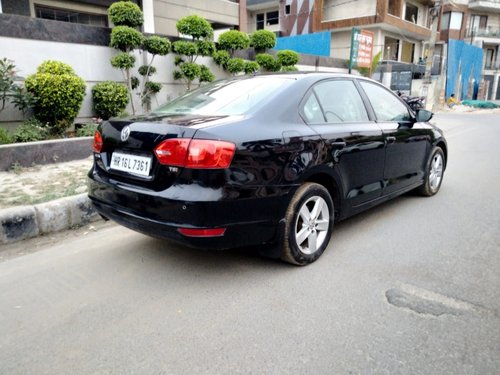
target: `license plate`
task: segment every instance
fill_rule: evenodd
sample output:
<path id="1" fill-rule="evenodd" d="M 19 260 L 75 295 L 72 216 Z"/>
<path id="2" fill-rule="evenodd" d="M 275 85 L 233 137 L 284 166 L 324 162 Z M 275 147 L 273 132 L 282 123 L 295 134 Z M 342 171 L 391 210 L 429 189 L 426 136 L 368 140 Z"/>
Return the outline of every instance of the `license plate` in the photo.
<path id="1" fill-rule="evenodd" d="M 148 177 L 150 172 L 152 161 L 152 157 L 147 157 L 134 155 L 121 153 L 117 152 L 113 152 L 111 160 L 110 168 L 116 170 L 122 171 L 141 176 Z"/>

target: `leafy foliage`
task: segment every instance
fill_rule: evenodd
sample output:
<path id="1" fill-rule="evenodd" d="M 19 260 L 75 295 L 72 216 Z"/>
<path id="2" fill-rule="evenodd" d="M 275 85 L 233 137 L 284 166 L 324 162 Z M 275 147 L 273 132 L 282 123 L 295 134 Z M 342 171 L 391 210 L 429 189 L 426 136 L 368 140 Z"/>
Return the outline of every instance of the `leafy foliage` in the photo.
<path id="1" fill-rule="evenodd" d="M 116 26 L 120 26 L 137 27 L 143 25 L 143 13 L 138 5 L 129 1 L 119 1 L 112 4 L 108 9 L 108 14 L 112 23 Z"/>
<path id="2" fill-rule="evenodd" d="M 145 89 L 149 91 L 150 93 L 155 94 L 159 93 L 161 90 L 162 86 L 160 83 L 149 81 L 150 82 L 146 82 Z"/>
<path id="3" fill-rule="evenodd" d="M 24 122 L 19 128 L 17 128 L 13 136 L 14 142 L 26 142 L 39 141 L 47 139 L 48 135 L 48 129 L 38 120 L 33 118 Z"/>
<path id="4" fill-rule="evenodd" d="M 285 67 L 289 67 L 293 66 L 298 63 L 299 59 L 299 56 L 297 52 L 289 50 L 281 50 L 277 52 L 277 59 L 280 64 Z"/>
<path id="5" fill-rule="evenodd" d="M 110 46 L 125 52 L 127 52 L 139 47 L 143 44 L 144 38 L 140 32 L 135 29 L 128 26 L 117 26 L 112 29 Z"/>
<path id="6" fill-rule="evenodd" d="M 357 68 L 358 72 L 362 75 L 368 77 L 370 76 L 370 72 L 372 75 L 375 71 L 379 63 L 382 56 L 382 51 L 379 51 L 373 58 L 371 64 L 371 71 L 367 68 Z"/>
<path id="7" fill-rule="evenodd" d="M 180 55 L 189 56 L 196 56 L 198 53 L 198 49 L 196 44 L 192 42 L 182 41 L 177 41 L 173 43 L 173 51 L 176 53 Z"/>
<path id="8" fill-rule="evenodd" d="M 35 100 L 34 96 L 23 87 L 15 83 L 16 70 L 13 62 L 5 58 L 0 60 L 0 113 L 5 107 L 8 101 L 14 105 L 14 107 L 22 111 L 23 115 L 34 105 Z"/>
<path id="9" fill-rule="evenodd" d="M 220 34 L 218 42 L 220 49 L 227 50 L 231 52 L 231 54 L 236 50 L 249 48 L 250 44 L 250 39 L 246 33 L 235 30 L 230 30 Z"/>
<path id="10" fill-rule="evenodd" d="M 93 109 L 97 116 L 106 120 L 119 114 L 126 108 L 129 100 L 127 87 L 122 84 L 110 81 L 106 81 L 96 84 L 92 89 Z"/>
<path id="11" fill-rule="evenodd" d="M 245 61 L 244 66 L 244 70 L 245 74 L 252 74 L 259 71 L 260 67 L 260 66 L 257 62 L 253 61 Z"/>
<path id="12" fill-rule="evenodd" d="M 123 52 L 116 55 L 111 58 L 111 65 L 116 68 L 123 70 L 125 70 L 130 69 L 134 67 L 136 61 L 135 56 L 129 54 L 125 52 Z"/>
<path id="13" fill-rule="evenodd" d="M 243 59 L 239 58 L 231 58 L 227 63 L 227 68 L 226 66 L 227 71 L 234 75 L 240 72 L 244 71 L 245 66 L 245 62 Z"/>
<path id="14" fill-rule="evenodd" d="M 204 56 L 212 56 L 215 51 L 215 45 L 213 42 L 209 41 L 201 40 L 203 41 L 199 41 L 195 42 L 197 47 L 198 53 L 199 55 Z"/>
<path id="15" fill-rule="evenodd" d="M 262 51 L 268 49 L 274 48 L 276 44 L 276 34 L 268 30 L 257 30 L 250 35 L 250 45 L 254 47 L 256 51 Z"/>
<path id="16" fill-rule="evenodd" d="M 51 132 L 55 134 L 62 134 L 71 124 L 74 119 L 77 115 L 85 95 L 85 84 L 84 80 L 76 75 L 70 66 L 61 62 L 50 61 L 44 63 L 39 67 L 38 72 L 32 75 L 28 76 L 25 82 L 27 90 L 33 94 L 37 99 L 34 108 L 34 115 L 41 122 L 50 124 Z M 49 69 L 44 69 L 48 66 L 52 67 Z"/>
<path id="17" fill-rule="evenodd" d="M 84 124 L 80 127 L 76 129 L 76 136 L 79 137 L 84 137 L 93 136 L 98 128 L 98 124 L 96 123 L 87 123 L 85 124 Z"/>
<path id="18" fill-rule="evenodd" d="M 3 128 L 0 128 L 0 144 L 9 144 L 14 142 L 14 141 L 13 137 L 9 134 L 7 130 Z"/>
<path id="19" fill-rule="evenodd" d="M 198 77 L 201 73 L 201 69 L 199 65 L 195 63 L 191 63 L 188 62 L 184 63 L 180 66 L 180 70 L 182 73 L 184 78 L 188 79 L 188 80 L 192 81 Z"/>
<path id="20" fill-rule="evenodd" d="M 256 57 L 256 61 L 261 67 L 267 71 L 274 72 L 280 71 L 281 67 L 281 63 L 277 60 L 271 55 L 266 53 L 262 53 L 264 54 L 257 54 Z"/>
<path id="21" fill-rule="evenodd" d="M 200 65 L 200 69 L 201 69 L 199 77 L 199 82 L 211 82 L 215 80 L 215 76 L 206 65 Z"/>
<path id="22" fill-rule="evenodd" d="M 216 51 L 213 55 L 213 59 L 216 64 L 224 68 L 226 67 L 227 63 L 231 57 L 230 56 L 229 52 L 224 50 L 220 50 L 222 51 Z"/>
<path id="23" fill-rule="evenodd" d="M 191 36 L 194 40 L 211 38 L 213 35 L 213 29 L 210 23 L 200 16 L 196 15 L 191 15 L 180 19 L 176 24 L 176 27 L 179 33 Z"/>
<path id="24" fill-rule="evenodd" d="M 153 66 L 147 65 L 141 65 L 143 66 L 139 67 L 138 72 L 141 76 L 150 76 L 155 73 L 156 73 L 157 69 Z"/>
<path id="25" fill-rule="evenodd" d="M 171 43 L 168 38 L 161 37 L 157 36 L 151 36 L 144 39 L 143 44 L 143 50 L 153 55 L 158 55 L 163 56 L 167 55 L 170 51 L 171 47 Z"/>

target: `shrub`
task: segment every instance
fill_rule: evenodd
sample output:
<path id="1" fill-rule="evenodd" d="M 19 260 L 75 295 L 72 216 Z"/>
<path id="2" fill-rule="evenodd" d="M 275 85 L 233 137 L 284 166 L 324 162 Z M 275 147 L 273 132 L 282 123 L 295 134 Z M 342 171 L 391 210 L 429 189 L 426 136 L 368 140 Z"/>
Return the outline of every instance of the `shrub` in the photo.
<path id="1" fill-rule="evenodd" d="M 9 144 L 13 142 L 14 141 L 13 139 L 6 129 L 2 128 L 0 128 L 0 144 Z"/>
<path id="2" fill-rule="evenodd" d="M 14 105 L 14 107 L 20 110 L 25 115 L 28 110 L 33 107 L 35 99 L 33 95 L 26 90 L 26 88 L 15 83 L 16 70 L 13 62 L 5 58 L 0 60 L 0 112 L 4 110 L 7 103 L 9 102 Z"/>
<path id="3" fill-rule="evenodd" d="M 220 34 L 218 42 L 220 49 L 227 50 L 234 52 L 235 50 L 248 48 L 250 44 L 250 39 L 246 33 L 235 30 L 230 30 Z"/>
<path id="4" fill-rule="evenodd" d="M 265 53 L 261 53 L 263 54 L 257 54 L 256 57 L 256 62 L 264 69 L 268 71 L 275 72 L 279 71 L 281 69 L 281 65 L 279 61 L 275 59 L 272 55 Z"/>
<path id="5" fill-rule="evenodd" d="M 213 42 L 209 41 L 198 41 L 196 42 L 198 53 L 199 55 L 204 56 L 212 56 L 215 51 L 215 45 Z"/>
<path id="6" fill-rule="evenodd" d="M 37 73 L 27 77 L 25 83 L 27 90 L 33 94 L 37 99 L 33 109 L 35 117 L 41 122 L 50 124 L 51 132 L 55 134 L 62 134 L 71 124 L 74 119 L 77 115 L 85 95 L 85 83 L 83 79 L 74 74 L 73 69 L 68 65 L 61 62 L 47 61 L 40 66 Z M 49 65 L 50 69 L 46 69 Z"/>
<path id="7" fill-rule="evenodd" d="M 244 70 L 245 74 L 252 74 L 260 70 L 260 66 L 257 62 L 253 61 L 245 61 L 244 66 Z"/>
<path id="8" fill-rule="evenodd" d="M 146 75 L 150 76 L 156 73 L 156 67 L 148 65 L 143 65 L 139 67 L 138 72 L 141 76 L 146 76 Z"/>
<path id="9" fill-rule="evenodd" d="M 201 72 L 200 73 L 199 78 L 199 82 L 211 82 L 215 80 L 215 75 L 211 72 L 209 68 L 204 65 L 200 65 Z"/>
<path id="10" fill-rule="evenodd" d="M 93 108 L 96 115 L 105 120 L 118 115 L 120 113 L 126 108 L 129 100 L 127 87 L 121 84 L 115 82 L 107 81 L 95 85 L 92 89 Z"/>
<path id="11" fill-rule="evenodd" d="M 137 48 L 143 44 L 144 38 L 140 32 L 135 29 L 128 26 L 117 26 L 112 29 L 110 46 L 125 52 L 127 52 L 136 48 Z"/>
<path id="12" fill-rule="evenodd" d="M 198 49 L 196 44 L 191 42 L 183 41 L 177 41 L 173 43 L 173 48 L 174 52 L 180 55 L 190 56 L 194 56 L 198 54 Z"/>
<path id="13" fill-rule="evenodd" d="M 130 69 L 134 66 L 136 60 L 134 56 L 129 54 L 125 52 L 116 55 L 111 58 L 111 65 L 116 68 L 123 70 Z"/>
<path id="14" fill-rule="evenodd" d="M 284 66 L 293 66 L 298 63 L 299 59 L 299 55 L 295 51 L 287 50 L 281 50 L 277 52 L 277 59 L 283 67 Z"/>
<path id="15" fill-rule="evenodd" d="M 202 17 L 195 15 L 191 15 L 183 18 L 176 22 L 176 27 L 178 32 L 182 34 L 191 36 L 195 40 L 203 38 L 211 38 L 213 35 L 213 30 L 211 24 Z"/>
<path id="16" fill-rule="evenodd" d="M 276 44 L 276 34 L 268 30 L 257 30 L 251 34 L 250 39 L 250 44 L 254 47 L 256 51 L 262 51 L 266 49 L 274 48 Z"/>
<path id="17" fill-rule="evenodd" d="M 13 136 L 15 142 L 27 142 L 38 141 L 47 139 L 48 135 L 48 129 L 38 120 L 33 118 L 24 122 L 16 131 Z"/>
<path id="18" fill-rule="evenodd" d="M 164 56 L 168 54 L 171 48 L 171 44 L 169 39 L 163 37 L 155 36 L 151 36 L 143 39 L 143 49 L 149 53 L 153 55 L 157 55 Z"/>
<path id="19" fill-rule="evenodd" d="M 149 81 L 145 83 L 145 90 L 152 94 L 156 94 L 160 92 L 162 87 L 161 83 L 159 83 L 155 82 Z"/>
<path id="20" fill-rule="evenodd" d="M 95 133 L 98 127 L 98 124 L 94 123 L 87 123 L 85 124 L 84 124 L 76 130 L 76 136 L 79 137 L 83 137 L 94 136 Z"/>
<path id="21" fill-rule="evenodd" d="M 192 81 L 197 78 L 200 74 L 201 73 L 201 69 L 199 65 L 198 64 L 186 62 L 187 63 L 183 63 L 180 67 L 181 72 L 183 76 L 184 77 L 190 81 Z"/>
<path id="22" fill-rule="evenodd" d="M 143 25 L 143 13 L 138 5 L 129 1 L 119 1 L 112 4 L 108 9 L 108 14 L 112 23 L 116 26 L 120 26 L 137 27 Z"/>
<path id="23" fill-rule="evenodd" d="M 294 66 L 282 66 L 281 71 L 284 72 L 294 72 L 298 71 L 298 68 Z"/>
<path id="24" fill-rule="evenodd" d="M 238 73 L 244 71 L 245 63 L 244 59 L 238 58 L 231 58 L 227 63 L 227 71 L 233 75 Z"/>
<path id="25" fill-rule="evenodd" d="M 230 53 L 224 50 L 220 50 L 222 51 L 218 51 L 214 52 L 213 57 L 214 62 L 218 65 L 224 68 L 225 68 L 226 65 L 230 58 Z"/>

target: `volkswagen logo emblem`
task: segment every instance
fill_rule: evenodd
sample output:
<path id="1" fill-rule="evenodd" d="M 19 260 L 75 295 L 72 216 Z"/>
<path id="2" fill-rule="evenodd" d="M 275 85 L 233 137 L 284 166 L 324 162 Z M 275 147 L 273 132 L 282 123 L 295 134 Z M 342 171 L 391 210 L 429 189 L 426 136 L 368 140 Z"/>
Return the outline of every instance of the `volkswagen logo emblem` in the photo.
<path id="1" fill-rule="evenodd" d="M 126 126 L 122 129 L 121 134 L 121 141 L 123 142 L 127 141 L 130 135 L 130 128 L 129 126 Z"/>

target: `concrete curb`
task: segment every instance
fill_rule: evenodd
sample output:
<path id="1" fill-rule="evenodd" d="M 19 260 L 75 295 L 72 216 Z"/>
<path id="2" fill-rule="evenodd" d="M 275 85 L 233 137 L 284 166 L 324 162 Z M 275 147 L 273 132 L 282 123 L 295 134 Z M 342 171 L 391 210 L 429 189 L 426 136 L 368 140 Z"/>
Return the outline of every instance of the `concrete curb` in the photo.
<path id="1" fill-rule="evenodd" d="M 99 219 L 99 216 L 94 209 L 86 193 L 79 195 L 63 198 L 45 203 L 29 206 L 21 206 L 0 210 L 0 244 L 6 244 L 37 236 L 67 229 L 78 226 L 84 225 Z"/>

